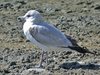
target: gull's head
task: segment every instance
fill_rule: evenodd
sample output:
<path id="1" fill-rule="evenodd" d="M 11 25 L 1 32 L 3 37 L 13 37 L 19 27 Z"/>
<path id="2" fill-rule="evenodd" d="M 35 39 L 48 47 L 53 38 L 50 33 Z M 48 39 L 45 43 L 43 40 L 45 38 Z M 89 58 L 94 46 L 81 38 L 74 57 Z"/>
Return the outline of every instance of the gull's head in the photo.
<path id="1" fill-rule="evenodd" d="M 34 22 L 38 22 L 42 21 L 42 17 L 40 13 L 38 11 L 34 10 L 30 10 L 23 16 L 18 17 L 18 20 L 21 21 L 27 21 Z"/>

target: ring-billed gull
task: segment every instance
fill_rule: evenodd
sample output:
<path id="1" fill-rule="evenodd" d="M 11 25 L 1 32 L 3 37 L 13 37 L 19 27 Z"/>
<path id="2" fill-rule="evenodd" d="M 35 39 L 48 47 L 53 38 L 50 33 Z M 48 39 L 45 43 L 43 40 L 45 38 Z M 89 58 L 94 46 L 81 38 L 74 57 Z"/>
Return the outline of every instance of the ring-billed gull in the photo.
<path id="1" fill-rule="evenodd" d="M 70 48 L 77 51 L 81 53 L 85 53 L 90 51 L 82 50 L 82 49 L 78 47 L 74 47 L 71 41 L 71 40 L 68 39 L 61 31 L 56 28 L 51 24 L 48 23 L 44 21 L 41 15 L 38 11 L 34 10 L 29 10 L 25 15 L 18 18 L 18 19 L 23 20 L 25 21 L 23 26 L 23 30 L 25 35 L 28 40 L 29 40 L 34 44 L 35 44 L 40 47 L 43 51 L 42 56 L 41 55 L 40 68 L 42 65 L 44 53 L 47 49 L 48 50 L 49 47 L 66 48 Z"/>

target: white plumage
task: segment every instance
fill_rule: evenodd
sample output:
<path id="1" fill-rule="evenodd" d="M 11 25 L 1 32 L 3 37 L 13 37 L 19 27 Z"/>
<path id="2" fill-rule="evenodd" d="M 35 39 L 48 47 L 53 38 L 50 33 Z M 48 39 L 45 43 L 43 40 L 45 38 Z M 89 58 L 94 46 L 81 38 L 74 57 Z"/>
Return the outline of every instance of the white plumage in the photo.
<path id="1" fill-rule="evenodd" d="M 50 47 L 59 48 L 63 48 L 61 47 L 66 48 L 68 47 L 74 49 L 71 41 L 60 31 L 51 24 L 48 23 L 44 21 L 41 15 L 38 11 L 34 10 L 29 10 L 31 11 L 28 11 L 25 15 L 20 17 L 19 19 L 21 20 L 23 19 L 25 21 L 23 26 L 23 30 L 25 35 L 28 40 L 29 40 L 34 44 L 38 46 L 44 51 L 48 49 L 49 50 L 48 48 Z M 82 51 L 82 48 L 78 47 L 74 47 L 76 48 L 78 52 L 84 53 L 87 51 Z M 44 52 L 43 52 L 40 63 L 40 67 L 42 66 L 43 58 L 43 56 Z"/>
<path id="2" fill-rule="evenodd" d="M 63 47 L 72 46 L 72 43 L 66 38 L 68 37 L 64 37 L 66 36 L 58 30 L 58 29 L 53 26 L 54 25 L 49 24 L 42 19 L 42 17 L 38 11 L 34 10 L 31 10 L 29 11 L 25 14 L 26 15 L 22 17 L 25 19 L 25 24 L 24 22 L 23 28 L 24 34 L 25 34 L 27 39 L 31 41 L 33 43 L 40 47 L 44 45 L 46 47 Z"/>

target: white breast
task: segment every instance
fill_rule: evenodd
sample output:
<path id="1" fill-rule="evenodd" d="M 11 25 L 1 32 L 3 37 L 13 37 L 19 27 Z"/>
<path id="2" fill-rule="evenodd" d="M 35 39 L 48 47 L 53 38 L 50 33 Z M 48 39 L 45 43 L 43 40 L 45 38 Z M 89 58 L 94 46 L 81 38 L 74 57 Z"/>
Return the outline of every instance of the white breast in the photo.
<path id="1" fill-rule="evenodd" d="M 28 31 L 30 27 L 32 27 L 31 23 L 29 22 L 25 22 L 23 26 L 23 29 L 25 36 Z"/>
<path id="2" fill-rule="evenodd" d="M 33 38 L 34 39 L 31 35 L 29 31 L 30 27 L 32 27 L 32 23 L 28 22 L 25 22 L 23 26 L 23 30 L 24 34 L 29 41 L 30 39 L 31 43 Z"/>

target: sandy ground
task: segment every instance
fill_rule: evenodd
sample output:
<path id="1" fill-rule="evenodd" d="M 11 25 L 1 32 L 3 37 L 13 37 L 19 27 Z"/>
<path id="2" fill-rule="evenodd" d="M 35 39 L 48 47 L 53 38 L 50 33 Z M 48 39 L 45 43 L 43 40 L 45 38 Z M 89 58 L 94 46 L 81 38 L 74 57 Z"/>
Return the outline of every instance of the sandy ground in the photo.
<path id="1" fill-rule="evenodd" d="M 44 19 L 45 20 L 53 24 L 64 33 L 74 38 L 77 42 L 79 46 L 85 47 L 89 49 L 89 50 L 98 54 L 100 53 L 100 6 L 100 1 L 98 0 L 47 0 L 49 1 L 45 0 L 0 0 L 0 75 L 100 75 L 100 55 L 97 55 L 87 54 L 83 56 L 82 54 L 76 52 L 66 51 L 55 51 L 49 52 L 48 58 L 49 58 L 48 62 L 49 60 L 48 66 L 45 66 L 45 71 L 41 72 L 29 71 L 27 70 L 33 68 L 39 63 L 39 57 L 41 54 L 41 49 L 40 49 L 26 40 L 25 36 L 23 34 L 22 27 L 22 23 L 21 23 L 17 21 L 17 17 L 20 16 L 24 15 L 28 10 L 33 9 L 37 10 L 43 15 Z"/>

